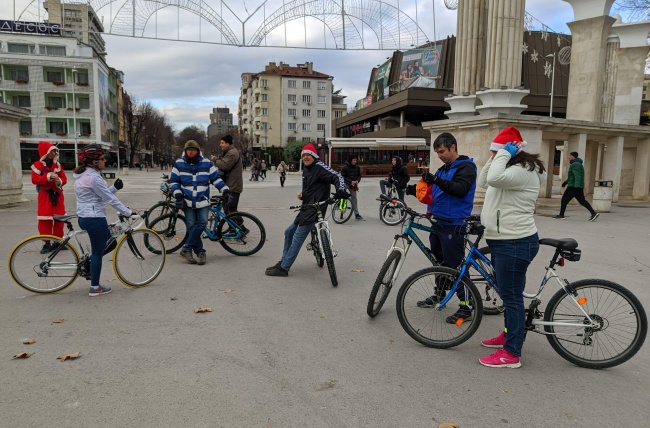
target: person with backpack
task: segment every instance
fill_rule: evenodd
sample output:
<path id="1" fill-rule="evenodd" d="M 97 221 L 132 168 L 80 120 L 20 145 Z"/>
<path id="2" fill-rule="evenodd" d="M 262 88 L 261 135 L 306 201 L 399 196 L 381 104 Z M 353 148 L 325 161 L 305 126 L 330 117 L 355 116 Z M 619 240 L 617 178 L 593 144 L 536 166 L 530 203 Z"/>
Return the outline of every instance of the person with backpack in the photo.
<path id="1" fill-rule="evenodd" d="M 391 160 L 392 164 L 391 172 L 386 180 L 380 180 L 380 187 L 382 195 L 386 193 L 386 186 L 392 182 L 395 183 L 397 190 L 399 199 L 403 201 L 407 184 L 410 179 L 407 168 L 402 163 L 400 156 L 393 156 Z M 381 201 L 380 196 L 375 200 Z"/>
<path id="2" fill-rule="evenodd" d="M 350 200 L 353 212 L 354 212 L 356 220 L 363 220 L 363 217 L 358 213 L 357 193 L 359 190 L 358 184 L 361 180 L 361 175 L 360 168 L 357 164 L 357 155 L 353 154 L 349 156 L 348 160 L 342 168 L 341 174 L 350 192 Z"/>

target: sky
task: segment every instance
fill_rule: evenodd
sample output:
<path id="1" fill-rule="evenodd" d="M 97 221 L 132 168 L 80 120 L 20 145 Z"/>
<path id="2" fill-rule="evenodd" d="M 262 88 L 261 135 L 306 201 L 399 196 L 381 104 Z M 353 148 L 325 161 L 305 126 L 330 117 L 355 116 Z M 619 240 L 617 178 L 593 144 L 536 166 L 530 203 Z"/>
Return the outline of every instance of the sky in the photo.
<path id="1" fill-rule="evenodd" d="M 125 73 L 124 87 L 129 94 L 141 100 L 150 102 L 167 116 L 177 132 L 190 125 L 207 127 L 212 109 L 218 107 L 229 107 L 236 123 L 237 106 L 241 85 L 241 74 L 245 72 L 260 72 L 271 61 L 294 65 L 311 61 L 315 70 L 333 76 L 334 89 L 341 89 L 349 108 L 365 96 L 372 68 L 383 63 L 394 50 L 328 50 L 315 48 L 335 45 L 333 39 L 324 32 L 322 23 L 311 18 L 305 20 L 301 18 L 287 25 L 285 43 L 285 28 L 281 25 L 267 36 L 266 45 L 304 46 L 303 48 L 241 47 L 218 44 L 222 39 L 219 31 L 193 14 L 170 7 L 160 11 L 147 22 L 145 29 L 145 39 L 105 34 L 107 64 Z M 248 41 L 262 21 L 288 0 L 224 0 L 223 7 L 219 0 L 203 0 L 217 12 L 223 11 L 222 15 L 236 37 L 241 39 L 243 26 Z M 417 22 L 429 40 L 441 39 L 455 34 L 456 12 L 444 6 L 452 0 L 383 0 L 387 4 L 397 5 L 414 20 L 417 12 Z M 526 0 L 526 11 L 535 18 L 534 29 L 541 29 L 542 23 L 552 31 L 571 34 L 566 24 L 574 19 L 571 6 L 563 0 Z M 117 0 L 96 11 L 106 27 L 121 6 L 130 4 L 130 0 Z M 13 0 L 17 16 L 30 5 L 41 0 Z M 370 37 L 375 29 L 362 26 L 368 48 L 379 47 Z M 208 43 L 156 40 L 155 37 L 211 41 L 217 43 Z M 3 6 L 0 19 L 11 19 L 12 12 Z M 348 7 L 356 1 L 348 0 Z"/>

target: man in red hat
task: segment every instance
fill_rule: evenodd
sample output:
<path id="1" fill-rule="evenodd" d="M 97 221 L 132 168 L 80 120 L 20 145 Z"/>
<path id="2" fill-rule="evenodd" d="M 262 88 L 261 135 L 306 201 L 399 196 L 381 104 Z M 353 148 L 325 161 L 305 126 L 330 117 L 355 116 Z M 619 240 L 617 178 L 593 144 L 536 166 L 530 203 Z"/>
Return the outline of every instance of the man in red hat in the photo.
<path id="1" fill-rule="evenodd" d="M 347 199 L 351 195 L 347 192 L 344 179 L 341 175 L 319 160 L 319 157 L 313 144 L 308 144 L 303 147 L 301 155 L 304 166 L 302 177 L 302 190 L 297 196 L 302 202 L 303 207 L 299 212 L 293 223 L 286 227 L 282 258 L 278 263 L 266 269 L 265 274 L 269 276 L 277 276 L 286 277 L 304 242 L 317 220 L 317 213 L 316 209 L 307 205 L 326 201 L 329 197 L 331 185 L 336 186 L 335 198 Z M 326 207 L 322 208 L 323 213 Z"/>

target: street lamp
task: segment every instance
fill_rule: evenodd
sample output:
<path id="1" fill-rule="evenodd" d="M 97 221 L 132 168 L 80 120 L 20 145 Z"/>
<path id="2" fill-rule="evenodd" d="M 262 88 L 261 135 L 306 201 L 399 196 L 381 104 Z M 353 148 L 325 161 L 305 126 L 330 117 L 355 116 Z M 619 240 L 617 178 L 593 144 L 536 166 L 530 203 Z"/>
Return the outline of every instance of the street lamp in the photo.
<path id="1" fill-rule="evenodd" d="M 75 167 L 79 166 L 78 165 L 78 160 L 77 151 L 78 142 L 76 126 L 76 104 L 75 95 L 76 79 L 77 69 L 73 67 L 72 72 L 73 87 L 72 90 L 73 100 L 72 98 L 73 108 L 73 121 L 74 143 L 74 151 Z"/>
<path id="2" fill-rule="evenodd" d="M 553 53 L 545 56 L 548 58 L 549 57 L 553 57 L 552 70 L 551 84 L 550 103 L 549 116 L 552 117 L 553 107 L 554 87 L 554 79 L 555 65 L 556 55 L 557 54 Z"/>

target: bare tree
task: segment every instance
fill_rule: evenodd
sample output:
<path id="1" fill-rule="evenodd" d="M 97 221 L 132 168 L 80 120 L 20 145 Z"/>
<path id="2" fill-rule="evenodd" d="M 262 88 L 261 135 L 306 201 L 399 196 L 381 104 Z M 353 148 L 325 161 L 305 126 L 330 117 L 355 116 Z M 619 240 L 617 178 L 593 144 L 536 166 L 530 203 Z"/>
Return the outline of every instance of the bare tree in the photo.
<path id="1" fill-rule="evenodd" d="M 198 125 L 192 125 L 187 127 L 180 131 L 176 138 L 176 144 L 180 147 L 181 151 L 185 143 L 189 140 L 193 140 L 197 142 L 203 149 L 207 141 L 207 135 L 205 130 L 202 126 Z"/>
<path id="2" fill-rule="evenodd" d="M 153 115 L 159 114 L 155 108 L 148 102 L 144 102 L 133 96 L 128 95 L 125 91 L 123 97 L 123 106 L 125 133 L 127 140 L 127 155 L 130 168 L 134 166 L 135 154 L 144 146 L 143 143 L 144 140 L 142 136 L 143 132 L 146 128 L 146 124 L 150 121 Z"/>
<path id="3" fill-rule="evenodd" d="M 626 22 L 641 21 L 650 20 L 650 0 L 617 0 L 614 4 L 614 11 L 624 16 Z"/>

